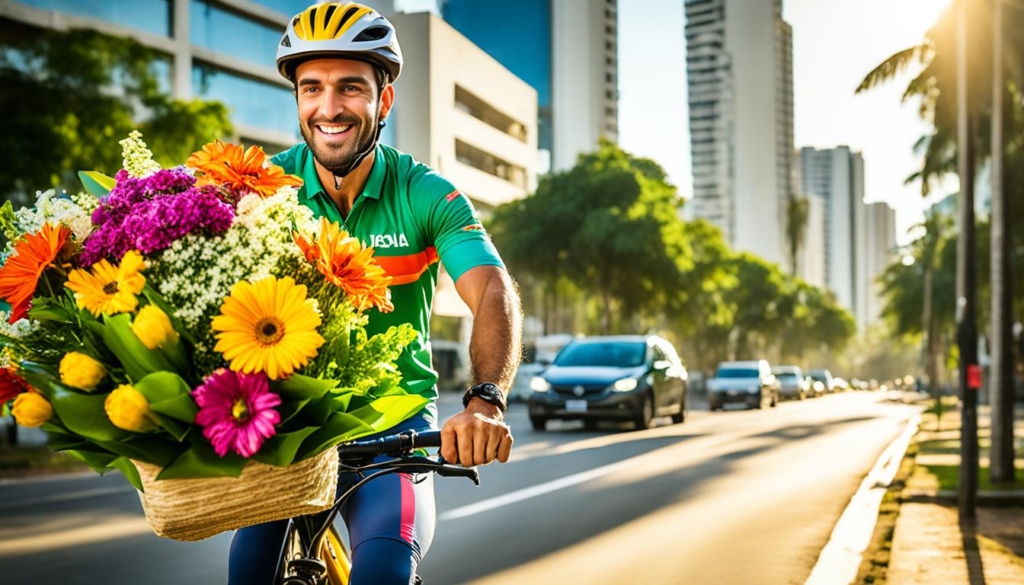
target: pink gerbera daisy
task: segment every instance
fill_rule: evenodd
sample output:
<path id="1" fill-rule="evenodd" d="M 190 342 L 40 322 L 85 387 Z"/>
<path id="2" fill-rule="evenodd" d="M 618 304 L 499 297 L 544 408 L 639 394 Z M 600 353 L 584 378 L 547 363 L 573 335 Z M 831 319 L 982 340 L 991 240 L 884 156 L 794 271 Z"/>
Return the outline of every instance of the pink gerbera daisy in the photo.
<path id="1" fill-rule="evenodd" d="M 280 397 L 269 389 L 268 379 L 262 374 L 247 374 L 223 369 L 219 369 L 205 379 L 204 383 L 192 392 L 200 410 L 196 417 L 196 423 L 203 427 L 203 434 L 212 444 L 216 453 L 223 458 L 230 449 L 244 457 L 249 457 L 258 452 L 265 440 L 276 433 L 275 425 L 280 422 L 280 415 L 274 408 L 281 403 Z"/>

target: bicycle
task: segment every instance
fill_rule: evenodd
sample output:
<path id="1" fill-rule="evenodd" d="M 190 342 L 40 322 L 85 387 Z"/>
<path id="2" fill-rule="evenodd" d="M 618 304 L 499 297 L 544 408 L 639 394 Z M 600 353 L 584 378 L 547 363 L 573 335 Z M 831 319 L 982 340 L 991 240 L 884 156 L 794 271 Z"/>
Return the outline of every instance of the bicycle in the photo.
<path id="1" fill-rule="evenodd" d="M 290 519 L 278 563 L 275 582 L 279 585 L 348 585 L 351 566 L 350 554 L 334 524 L 334 520 L 345 502 L 363 485 L 384 475 L 396 473 L 434 473 L 447 477 L 467 477 L 479 485 L 479 474 L 476 468 L 466 468 L 448 463 L 440 456 L 436 459 L 412 455 L 416 450 L 441 447 L 441 431 L 418 432 L 409 430 L 371 441 L 359 441 L 341 445 L 337 448 L 343 472 L 358 474 L 362 478 L 337 498 L 333 507 L 319 514 Z M 374 458 L 382 455 L 396 458 L 374 464 Z M 416 576 L 416 583 L 423 582 Z"/>

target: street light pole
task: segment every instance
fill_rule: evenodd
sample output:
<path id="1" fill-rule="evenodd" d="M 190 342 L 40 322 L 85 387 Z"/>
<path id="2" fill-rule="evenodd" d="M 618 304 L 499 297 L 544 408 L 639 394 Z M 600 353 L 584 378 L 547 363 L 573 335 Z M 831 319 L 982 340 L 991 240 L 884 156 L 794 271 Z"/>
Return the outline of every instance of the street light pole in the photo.
<path id="1" fill-rule="evenodd" d="M 960 182 L 958 243 L 957 250 L 957 295 L 956 316 L 959 353 L 959 374 L 961 406 L 961 458 L 958 500 L 960 521 L 971 521 L 975 518 L 978 474 L 977 396 L 981 372 L 978 365 L 975 284 L 975 240 L 974 195 L 975 161 L 972 110 L 968 79 L 968 60 L 970 4 L 969 0 L 958 0 L 959 19 L 958 24 L 957 84 L 958 112 L 958 162 Z"/>

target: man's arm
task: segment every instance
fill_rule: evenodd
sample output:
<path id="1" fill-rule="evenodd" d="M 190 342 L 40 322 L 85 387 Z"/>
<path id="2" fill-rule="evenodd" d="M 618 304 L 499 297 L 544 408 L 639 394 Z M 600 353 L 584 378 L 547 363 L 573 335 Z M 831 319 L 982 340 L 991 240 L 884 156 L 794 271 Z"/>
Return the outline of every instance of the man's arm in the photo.
<path id="1" fill-rule="evenodd" d="M 486 265 L 472 268 L 461 275 L 455 284 L 459 295 L 472 311 L 474 318 L 470 347 L 471 371 L 471 384 L 490 382 L 496 384 L 506 395 L 521 357 L 521 314 L 519 297 L 509 275 L 502 267 Z M 457 461 L 465 466 L 488 464 L 496 459 L 502 462 L 507 462 L 512 446 L 512 436 L 499 408 L 478 398 L 473 398 L 463 412 L 447 420 L 442 429 L 442 454 L 448 461 Z"/>

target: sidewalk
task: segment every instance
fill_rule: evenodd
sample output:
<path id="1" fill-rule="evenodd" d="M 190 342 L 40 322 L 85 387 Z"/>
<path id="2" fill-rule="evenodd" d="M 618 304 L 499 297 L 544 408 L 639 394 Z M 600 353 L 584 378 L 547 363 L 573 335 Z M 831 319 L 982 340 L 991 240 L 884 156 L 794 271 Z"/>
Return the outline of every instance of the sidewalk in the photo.
<path id="1" fill-rule="evenodd" d="M 989 407 L 979 406 L 979 421 L 980 466 L 977 517 L 973 525 L 961 526 L 958 520 L 956 480 L 959 465 L 960 413 L 956 406 L 944 412 L 938 427 L 934 413 L 923 414 L 921 428 L 915 439 L 917 448 L 914 468 L 900 497 L 901 503 L 892 539 L 887 581 L 891 585 L 1019 585 L 1024 583 L 1024 445 L 1024 409 L 1016 412 L 1017 483 L 1008 489 L 993 489 L 988 483 Z"/>

